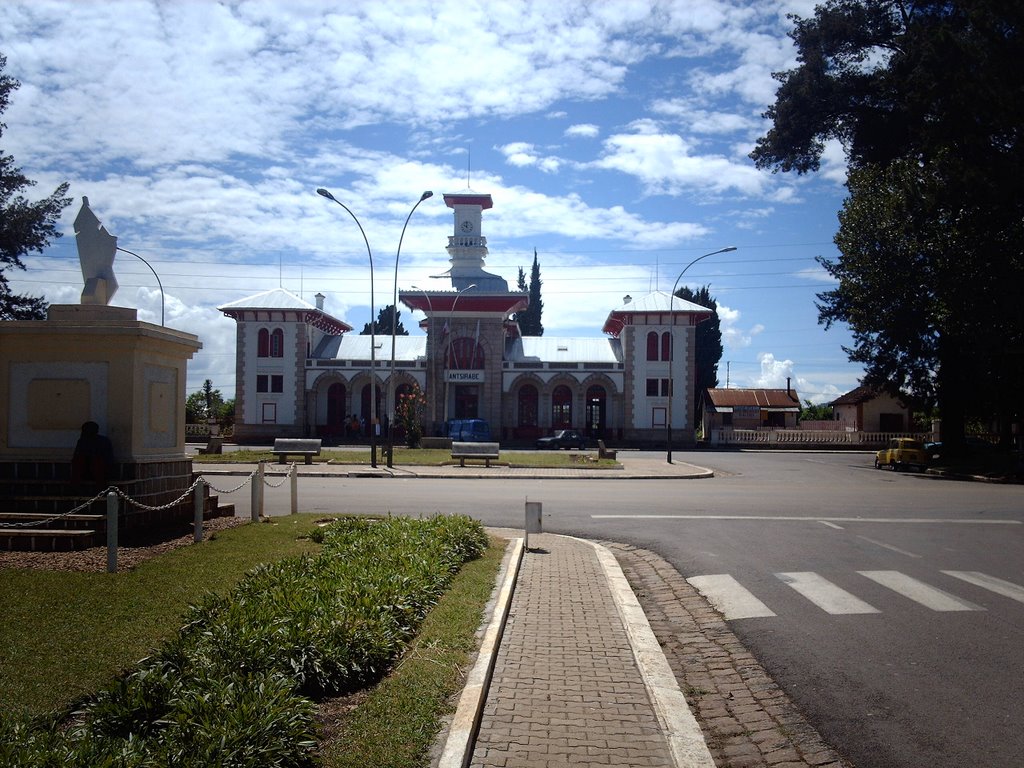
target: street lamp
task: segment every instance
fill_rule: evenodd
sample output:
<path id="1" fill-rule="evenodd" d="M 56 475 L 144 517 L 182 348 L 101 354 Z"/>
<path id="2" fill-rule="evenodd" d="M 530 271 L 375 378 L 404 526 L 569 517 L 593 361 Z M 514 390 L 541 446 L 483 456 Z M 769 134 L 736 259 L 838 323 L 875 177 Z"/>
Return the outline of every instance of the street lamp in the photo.
<path id="1" fill-rule="evenodd" d="M 433 322 L 433 313 L 432 302 L 425 289 L 413 284 L 412 289 L 420 291 L 423 295 L 428 305 L 430 316 L 428 317 L 427 330 L 428 345 L 427 354 L 427 386 L 430 391 L 430 419 L 431 429 L 436 428 L 436 394 L 433 390 L 434 383 L 432 376 L 434 369 L 433 360 L 436 354 L 431 354 L 432 350 L 429 349 L 429 341 L 432 330 Z M 437 340 L 435 339 L 435 352 L 436 350 Z"/>
<path id="2" fill-rule="evenodd" d="M 680 281 L 689 268 L 699 261 L 710 256 L 736 250 L 736 246 L 729 246 L 705 254 L 691 261 L 678 275 L 670 295 L 669 321 L 671 325 L 669 344 L 668 395 L 668 401 L 666 429 L 667 462 L 672 464 L 672 406 L 674 395 L 673 372 L 675 343 L 674 338 L 675 323 L 673 314 L 675 294 Z"/>
<path id="3" fill-rule="evenodd" d="M 347 206 L 337 199 L 325 188 L 318 188 L 316 193 L 340 205 L 354 220 L 358 227 L 366 245 L 370 267 L 370 300 L 371 318 L 370 327 L 371 345 L 370 358 L 371 366 L 370 403 L 371 417 L 370 432 L 371 466 L 376 469 L 376 431 L 377 427 L 375 349 L 375 324 L 376 320 L 373 315 L 375 308 L 373 266 L 372 254 L 368 240 L 361 224 L 356 216 Z"/>
<path id="4" fill-rule="evenodd" d="M 394 276 L 391 327 L 391 352 L 390 373 L 387 391 L 388 432 L 387 453 L 387 465 L 390 469 L 393 465 L 394 431 L 394 422 L 395 412 L 394 403 L 395 357 L 397 314 L 397 281 L 400 252 L 405 232 L 412 215 L 420 204 L 433 195 L 433 191 L 424 191 L 419 199 L 409 212 L 402 229 L 396 253 Z"/>
<path id="5" fill-rule="evenodd" d="M 115 246 L 117 250 L 136 257 L 146 265 L 154 275 L 158 283 L 161 294 L 161 326 L 164 326 L 164 322 L 165 296 L 161 281 L 154 268 L 149 263 L 149 262 L 138 254 L 124 248 L 117 246 Z"/>
<path id="6" fill-rule="evenodd" d="M 448 367 L 446 363 L 445 367 L 444 378 L 444 418 L 445 430 L 447 430 L 448 412 Z M 478 286 L 475 284 L 470 284 L 458 292 L 452 304 L 451 315 L 454 324 L 454 316 L 457 303 L 463 293 Z M 446 362 L 448 357 L 448 350 L 452 344 L 449 343 L 445 350 L 445 356 Z"/>

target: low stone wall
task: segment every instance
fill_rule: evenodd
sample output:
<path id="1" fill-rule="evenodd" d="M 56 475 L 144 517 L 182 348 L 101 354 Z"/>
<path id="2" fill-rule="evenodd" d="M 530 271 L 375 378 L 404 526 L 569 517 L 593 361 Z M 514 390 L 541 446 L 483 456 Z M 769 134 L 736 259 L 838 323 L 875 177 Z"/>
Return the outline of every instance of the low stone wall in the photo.
<path id="1" fill-rule="evenodd" d="M 819 448 L 876 450 L 886 445 L 892 438 L 907 437 L 924 441 L 932 440 L 932 433 L 891 432 L 838 431 L 789 429 L 765 429 L 753 430 L 727 429 L 725 430 L 712 430 L 707 443 L 712 447 L 723 447 L 727 446 L 742 447 L 785 448 Z"/>

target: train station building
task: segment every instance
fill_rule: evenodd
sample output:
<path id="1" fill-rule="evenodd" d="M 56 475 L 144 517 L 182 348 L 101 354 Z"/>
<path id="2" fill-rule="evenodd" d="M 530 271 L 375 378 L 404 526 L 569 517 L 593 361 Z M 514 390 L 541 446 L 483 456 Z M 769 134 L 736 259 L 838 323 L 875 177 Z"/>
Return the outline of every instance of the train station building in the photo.
<path id="1" fill-rule="evenodd" d="M 592 337 L 522 336 L 514 315 L 528 307 L 528 293 L 509 290 L 507 280 L 484 269 L 488 252 L 483 214 L 493 206 L 491 195 L 467 192 L 443 195 L 453 214 L 453 232 L 447 243 L 450 285 L 438 290 L 399 289 L 399 304 L 423 313 L 422 335 L 374 336 L 356 334 L 348 323 L 324 310 L 326 296 L 318 293 L 313 305 L 285 289 L 275 289 L 223 305 L 218 309 L 236 320 L 236 439 L 242 443 L 268 442 L 278 437 L 323 437 L 326 443 L 343 440 L 351 431 L 353 417 L 366 428 L 375 412 L 382 420 L 394 413 L 399 397 L 418 388 L 425 395 L 424 435 L 439 435 L 448 419 L 479 418 L 489 422 L 493 439 L 508 443 L 530 442 L 557 429 L 570 428 L 619 445 L 664 443 L 669 422 L 677 445 L 694 443 L 695 326 L 713 315 L 712 310 L 659 291 L 635 299 L 626 295 Z"/>

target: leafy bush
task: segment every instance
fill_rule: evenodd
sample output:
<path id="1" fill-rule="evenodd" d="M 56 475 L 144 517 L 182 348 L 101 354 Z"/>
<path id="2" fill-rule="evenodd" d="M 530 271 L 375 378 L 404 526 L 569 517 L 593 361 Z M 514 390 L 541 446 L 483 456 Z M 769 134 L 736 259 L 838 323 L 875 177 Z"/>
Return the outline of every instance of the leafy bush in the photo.
<path id="1" fill-rule="evenodd" d="M 254 568 L 228 596 L 209 595 L 187 611 L 183 628 L 160 651 L 84 704 L 75 715 L 73 727 L 61 731 L 53 721 L 30 727 L 23 722 L 0 720 L 0 764 L 16 766 L 115 766 L 129 768 L 155 765 L 299 768 L 309 764 L 314 746 L 313 697 L 358 689 L 380 678 L 413 638 L 420 623 L 464 562 L 482 555 L 488 544 L 482 525 L 467 518 L 438 516 L 425 521 L 391 517 L 385 520 L 343 519 L 324 529 L 321 553 L 290 558 Z"/>

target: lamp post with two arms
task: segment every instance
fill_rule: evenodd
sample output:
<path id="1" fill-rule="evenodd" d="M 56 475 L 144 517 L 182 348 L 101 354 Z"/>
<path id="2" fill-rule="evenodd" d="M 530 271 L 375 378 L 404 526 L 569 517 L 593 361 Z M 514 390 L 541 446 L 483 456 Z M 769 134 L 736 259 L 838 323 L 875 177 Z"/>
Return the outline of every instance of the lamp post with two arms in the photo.
<path id="1" fill-rule="evenodd" d="M 680 281 L 689 268 L 701 260 L 710 256 L 736 250 L 736 246 L 729 246 L 705 254 L 695 259 L 685 266 L 678 276 L 673 287 L 670 297 L 669 320 L 671 327 L 669 342 L 668 395 L 668 403 L 666 425 L 666 444 L 667 462 L 672 464 L 672 404 L 674 396 L 673 374 L 675 339 L 674 340 L 675 324 L 673 313 L 675 295 Z"/>
<path id="2" fill-rule="evenodd" d="M 375 306 L 374 292 L 373 261 L 372 252 L 366 235 L 360 222 L 353 212 L 343 203 L 336 198 L 326 188 L 318 188 L 316 193 L 340 205 L 353 219 L 357 225 L 363 238 L 367 249 L 370 267 L 370 301 L 371 311 L 370 334 L 371 338 L 370 359 L 371 376 L 370 391 L 370 432 L 371 466 L 377 468 L 376 451 L 376 431 L 377 427 L 376 390 L 375 328 L 376 319 L 373 315 Z"/>

